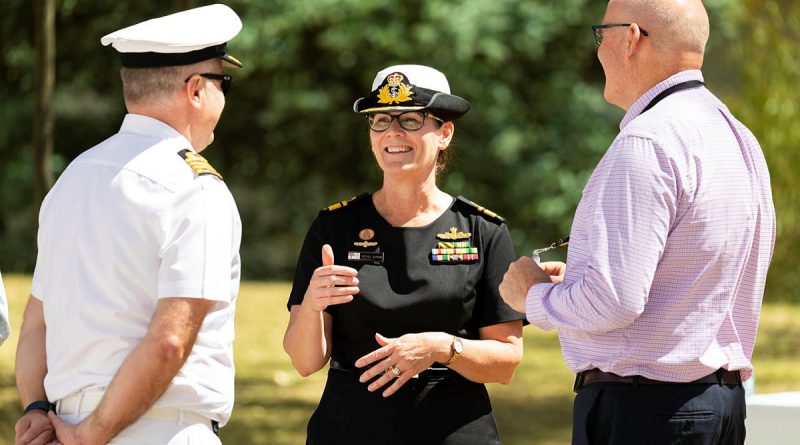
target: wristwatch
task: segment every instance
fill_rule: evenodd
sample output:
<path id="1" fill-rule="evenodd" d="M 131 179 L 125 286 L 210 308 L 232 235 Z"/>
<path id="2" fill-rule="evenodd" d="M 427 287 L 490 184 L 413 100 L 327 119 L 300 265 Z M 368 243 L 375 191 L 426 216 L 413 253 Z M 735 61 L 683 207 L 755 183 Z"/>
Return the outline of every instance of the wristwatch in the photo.
<path id="1" fill-rule="evenodd" d="M 29 404 L 24 411 L 24 415 L 34 410 L 41 410 L 46 412 L 51 411 L 55 411 L 55 404 L 50 403 L 49 401 L 43 400 L 38 400 Z"/>
<path id="2" fill-rule="evenodd" d="M 448 366 L 455 362 L 460 356 L 463 351 L 463 346 L 462 342 L 460 338 L 455 335 L 452 340 L 450 349 L 451 353 L 449 359 L 442 365 Z"/>

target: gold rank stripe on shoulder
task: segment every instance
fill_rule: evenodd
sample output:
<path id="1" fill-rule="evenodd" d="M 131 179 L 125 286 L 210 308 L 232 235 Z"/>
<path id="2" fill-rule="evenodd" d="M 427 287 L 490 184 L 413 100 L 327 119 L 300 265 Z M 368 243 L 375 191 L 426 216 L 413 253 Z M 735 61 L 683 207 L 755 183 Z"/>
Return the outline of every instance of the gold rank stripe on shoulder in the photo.
<path id="1" fill-rule="evenodd" d="M 215 176 L 221 180 L 223 179 L 222 175 L 208 163 L 206 159 L 200 155 L 188 149 L 184 149 L 178 153 L 198 176 L 207 175 L 211 175 Z"/>
<path id="2" fill-rule="evenodd" d="M 477 206 L 478 210 L 479 211 L 493 218 L 500 219 L 504 219 L 501 217 L 496 213 L 486 208 L 481 206 Z"/>
<path id="3" fill-rule="evenodd" d="M 331 205 L 321 210 L 324 211 L 331 212 L 342 208 L 347 206 L 359 198 L 364 195 L 357 195 L 347 200 L 338 202 Z"/>
<path id="4" fill-rule="evenodd" d="M 481 213 L 489 217 L 497 220 L 501 222 L 505 222 L 505 218 L 490 210 L 462 196 L 459 196 L 458 199 L 471 206 L 477 209 Z"/>

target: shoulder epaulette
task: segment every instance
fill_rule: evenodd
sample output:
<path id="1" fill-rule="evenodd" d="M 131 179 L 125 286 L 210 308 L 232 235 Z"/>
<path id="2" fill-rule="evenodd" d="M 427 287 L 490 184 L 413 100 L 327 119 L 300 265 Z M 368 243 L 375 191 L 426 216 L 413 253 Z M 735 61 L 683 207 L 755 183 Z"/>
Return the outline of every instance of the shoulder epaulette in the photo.
<path id="1" fill-rule="evenodd" d="M 179 151 L 178 153 L 198 176 L 207 175 L 211 175 L 215 176 L 221 180 L 223 179 L 222 175 L 208 163 L 206 159 L 197 153 L 187 149 Z"/>
<path id="2" fill-rule="evenodd" d="M 321 210 L 320 212 L 332 212 L 353 204 L 370 195 L 368 193 L 364 193 L 353 197 L 347 200 L 338 202 L 331 205 Z"/>
<path id="3" fill-rule="evenodd" d="M 487 216 L 500 222 L 505 222 L 505 218 L 502 217 L 496 213 L 484 207 L 479 205 L 468 199 L 462 196 L 458 196 L 458 200 L 470 206 L 475 208 L 479 212 Z"/>

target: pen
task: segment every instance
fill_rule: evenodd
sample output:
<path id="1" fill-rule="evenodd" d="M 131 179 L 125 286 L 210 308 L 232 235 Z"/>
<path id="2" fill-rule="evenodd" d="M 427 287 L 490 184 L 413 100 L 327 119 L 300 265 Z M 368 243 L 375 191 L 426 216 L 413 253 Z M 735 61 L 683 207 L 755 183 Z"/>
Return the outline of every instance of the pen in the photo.
<path id="1" fill-rule="evenodd" d="M 538 264 L 540 261 L 540 254 L 557 248 L 567 246 L 569 243 L 569 236 L 559 239 L 548 246 L 543 248 L 534 249 L 531 255 L 532 259 Z"/>

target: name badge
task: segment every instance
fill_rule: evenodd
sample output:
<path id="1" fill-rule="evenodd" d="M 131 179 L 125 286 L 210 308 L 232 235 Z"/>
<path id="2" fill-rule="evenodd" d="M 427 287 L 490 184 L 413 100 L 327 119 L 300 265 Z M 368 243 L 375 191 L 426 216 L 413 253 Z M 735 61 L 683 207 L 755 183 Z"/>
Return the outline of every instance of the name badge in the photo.
<path id="1" fill-rule="evenodd" d="M 371 252 L 349 251 L 348 254 L 348 261 L 356 262 L 373 263 L 383 263 L 384 259 L 384 252 Z"/>

